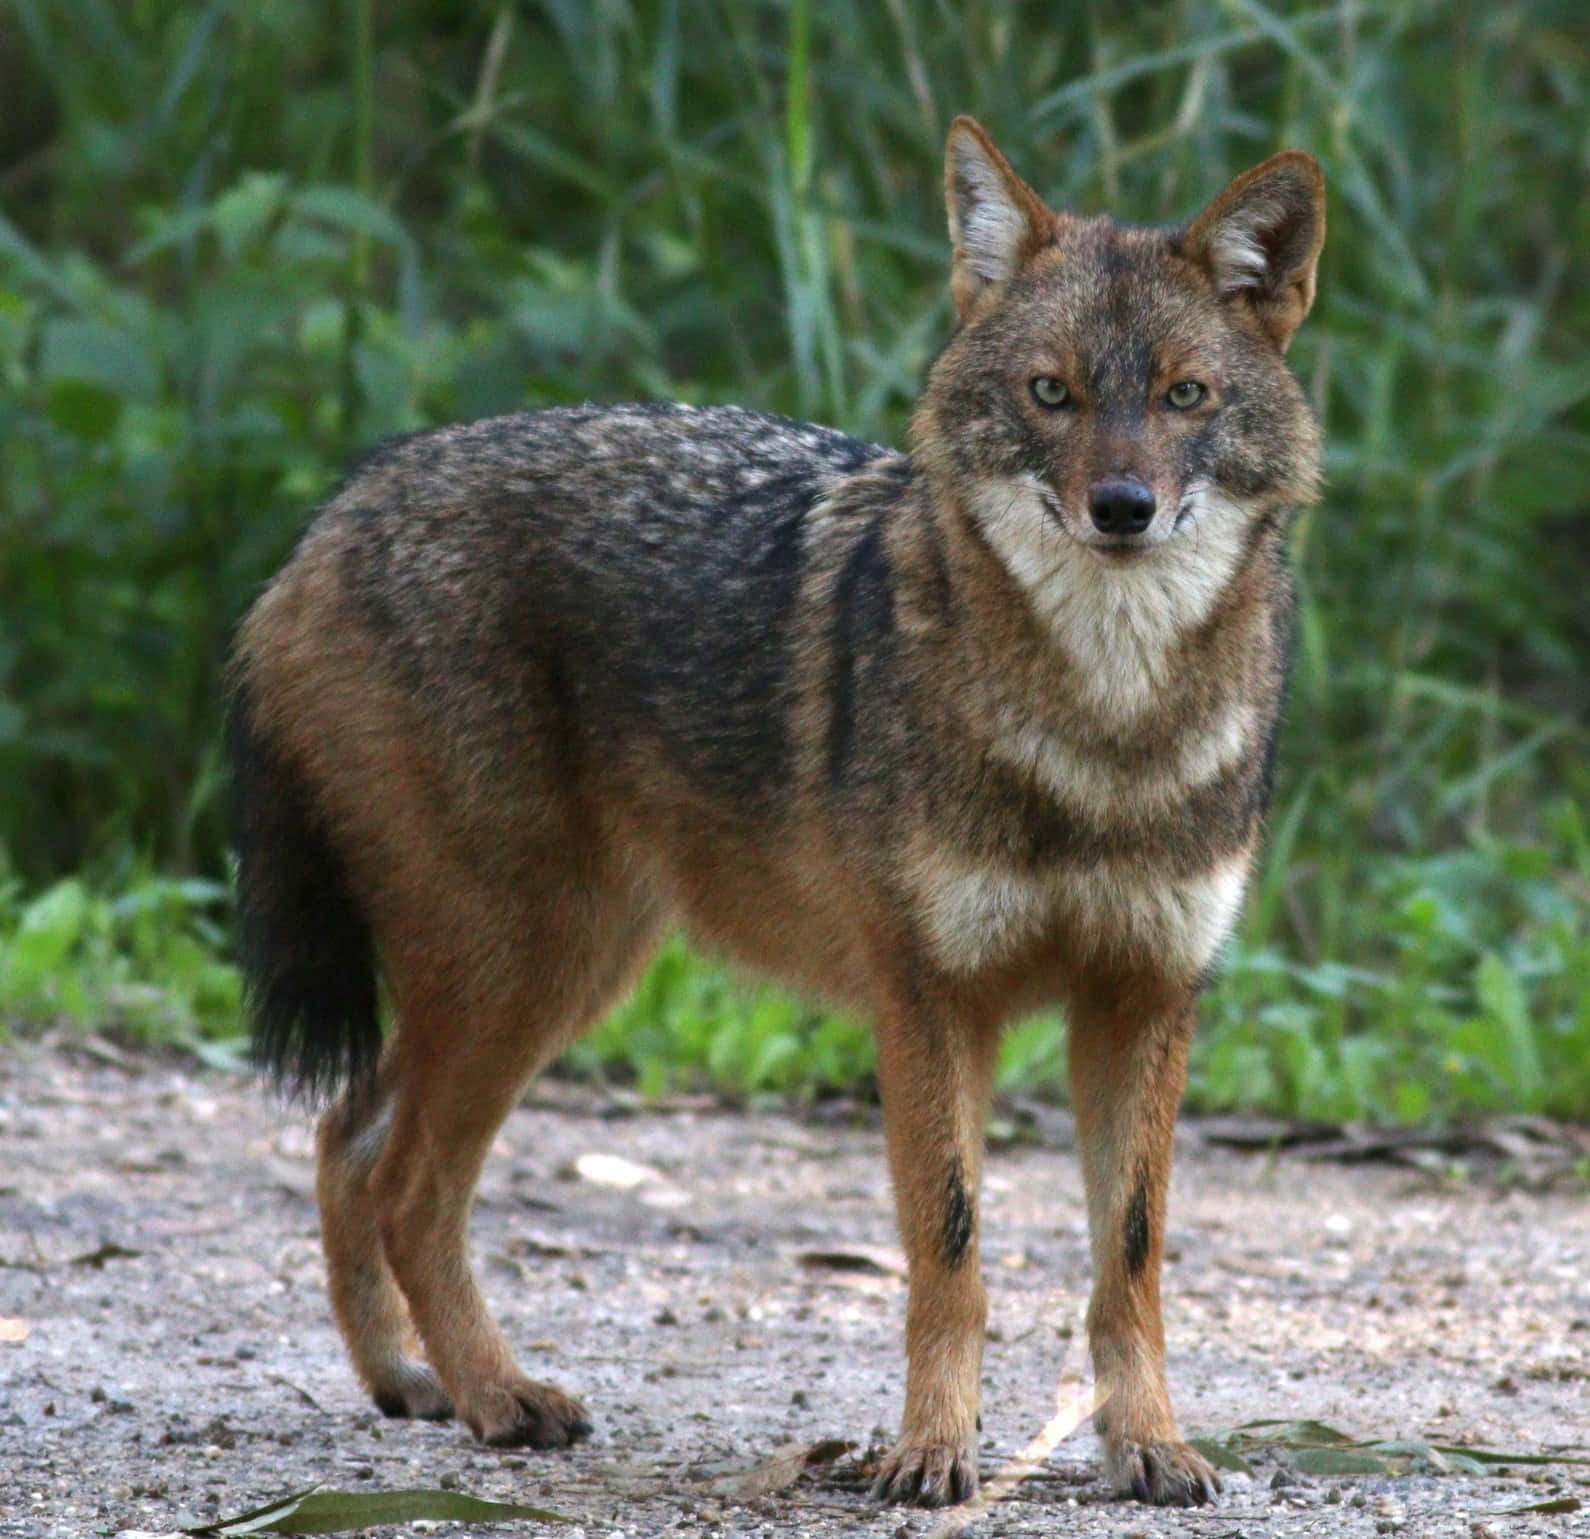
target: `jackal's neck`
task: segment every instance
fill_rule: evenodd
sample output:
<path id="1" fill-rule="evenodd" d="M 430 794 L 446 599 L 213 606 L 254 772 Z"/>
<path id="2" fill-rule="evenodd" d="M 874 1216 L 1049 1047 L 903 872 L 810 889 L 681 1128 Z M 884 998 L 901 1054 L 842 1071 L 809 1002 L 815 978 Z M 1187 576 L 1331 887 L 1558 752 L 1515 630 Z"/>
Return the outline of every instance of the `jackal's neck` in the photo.
<path id="1" fill-rule="evenodd" d="M 1046 523 L 1041 496 L 1018 476 L 953 488 L 919 469 L 914 486 L 923 512 L 922 556 L 915 567 L 936 577 L 922 599 L 948 606 L 957 617 L 945 633 L 970 682 L 1078 739 L 1117 743 L 1162 741 L 1168 727 L 1190 729 L 1224 702 L 1242 698 L 1260 717 L 1270 714 L 1279 694 L 1291 600 L 1281 517 L 1222 508 L 1214 492 L 1199 493 L 1188 532 L 1154 549 L 1122 558 L 1103 556 Z"/>

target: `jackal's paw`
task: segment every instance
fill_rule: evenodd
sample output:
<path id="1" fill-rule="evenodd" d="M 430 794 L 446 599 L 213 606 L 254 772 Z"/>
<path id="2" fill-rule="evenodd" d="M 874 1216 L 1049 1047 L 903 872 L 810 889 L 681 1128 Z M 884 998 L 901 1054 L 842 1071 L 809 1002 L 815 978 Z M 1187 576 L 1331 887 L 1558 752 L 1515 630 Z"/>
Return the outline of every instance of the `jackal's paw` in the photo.
<path id="1" fill-rule="evenodd" d="M 1118 1494 L 1160 1506 L 1193 1506 L 1213 1503 L 1221 1488 L 1219 1477 L 1206 1459 L 1185 1443 L 1161 1441 L 1140 1444 L 1128 1441 L 1111 1450 L 1108 1463 Z"/>
<path id="2" fill-rule="evenodd" d="M 434 1420 L 447 1420 L 454 1414 L 451 1400 L 433 1370 L 423 1362 L 404 1360 L 378 1384 L 371 1386 L 375 1405 L 384 1416 L 398 1418 L 403 1417 Z"/>
<path id="3" fill-rule="evenodd" d="M 938 1442 L 914 1443 L 902 1440 L 883 1461 L 871 1491 L 872 1499 L 878 1502 L 940 1507 L 968 1501 L 977 1493 L 978 1477 L 975 1449 Z"/>
<path id="4" fill-rule="evenodd" d="M 528 1379 L 487 1386 L 471 1397 L 469 1408 L 459 1407 L 478 1440 L 492 1447 L 563 1448 L 588 1436 L 592 1428 L 584 1405 L 553 1386 Z"/>

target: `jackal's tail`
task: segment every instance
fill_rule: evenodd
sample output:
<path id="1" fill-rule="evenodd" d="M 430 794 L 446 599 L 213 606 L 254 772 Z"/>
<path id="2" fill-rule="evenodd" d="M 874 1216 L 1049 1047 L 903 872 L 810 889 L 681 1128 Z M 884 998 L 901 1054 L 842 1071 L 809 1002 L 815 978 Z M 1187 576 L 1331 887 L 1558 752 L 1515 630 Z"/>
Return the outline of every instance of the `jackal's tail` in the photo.
<path id="1" fill-rule="evenodd" d="M 262 738 L 246 679 L 236 689 L 228 721 L 228 749 L 233 778 L 233 831 L 237 860 L 238 945 L 255 1062 L 290 1092 L 315 1102 L 370 1078 L 379 1055 L 381 1039 L 374 947 L 370 924 L 354 896 L 346 866 L 300 772 Z"/>

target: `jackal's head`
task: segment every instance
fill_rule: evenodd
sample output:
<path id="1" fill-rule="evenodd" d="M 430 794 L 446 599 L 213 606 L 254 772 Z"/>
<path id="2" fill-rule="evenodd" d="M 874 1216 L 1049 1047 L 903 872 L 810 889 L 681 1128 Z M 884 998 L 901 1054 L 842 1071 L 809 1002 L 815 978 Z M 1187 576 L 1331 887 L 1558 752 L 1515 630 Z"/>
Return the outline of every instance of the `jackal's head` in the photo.
<path id="1" fill-rule="evenodd" d="M 1199 588 L 1224 585 L 1256 530 L 1314 495 L 1319 461 L 1319 430 L 1282 355 L 1312 303 L 1325 225 L 1323 181 L 1315 160 L 1300 151 L 1284 151 L 1234 180 L 1190 225 L 1143 228 L 1053 211 L 1020 179 L 978 124 L 962 117 L 950 129 L 947 157 L 948 218 L 954 246 L 952 288 L 960 326 L 935 365 L 913 428 L 913 453 L 938 483 L 977 523 L 998 555 L 1028 590 L 1084 579 L 1139 587 L 1148 574 L 1202 572 Z"/>

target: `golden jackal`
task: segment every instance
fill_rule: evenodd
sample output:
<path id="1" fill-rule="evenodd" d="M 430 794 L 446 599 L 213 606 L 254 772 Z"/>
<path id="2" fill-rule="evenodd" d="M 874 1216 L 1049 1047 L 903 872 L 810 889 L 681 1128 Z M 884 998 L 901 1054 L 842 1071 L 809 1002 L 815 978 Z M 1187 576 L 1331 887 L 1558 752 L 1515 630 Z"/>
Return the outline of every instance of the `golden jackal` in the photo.
<path id="1" fill-rule="evenodd" d="M 875 1025 L 889 1158 L 909 1271 L 905 1416 L 875 1493 L 932 1506 L 973 1494 L 984 1326 L 977 1197 L 990 1078 L 1004 1022 L 1063 1000 L 1096 1277 L 1088 1322 L 1109 1472 L 1120 1491 L 1160 1504 L 1210 1500 L 1216 1475 L 1179 1437 L 1164 1377 L 1159 1277 L 1173 1131 L 1200 986 L 1237 915 L 1260 835 L 1286 669 L 1290 603 L 1285 520 L 1316 492 L 1319 432 L 1282 354 L 1311 305 L 1324 229 L 1323 179 L 1310 156 L 1289 150 L 1241 176 L 1187 227 L 1138 228 L 1050 211 L 970 119 L 949 133 L 947 183 L 957 327 L 933 366 L 903 453 L 740 408 L 586 407 L 515 415 L 423 434 L 384 448 L 334 498 L 245 620 L 237 647 L 230 743 L 238 801 L 240 939 L 259 1058 L 286 1081 L 341 1095 L 320 1125 L 318 1186 L 332 1300 L 357 1371 L 387 1414 L 462 1418 L 488 1444 L 560 1447 L 590 1430 L 578 1401 L 525 1375 L 482 1302 L 467 1259 L 467 1215 L 487 1147 L 532 1075 L 616 1001 L 666 926 L 681 923 L 702 945 L 866 1012 Z M 388 1041 L 378 1022 L 378 973 L 396 1014 Z"/>

